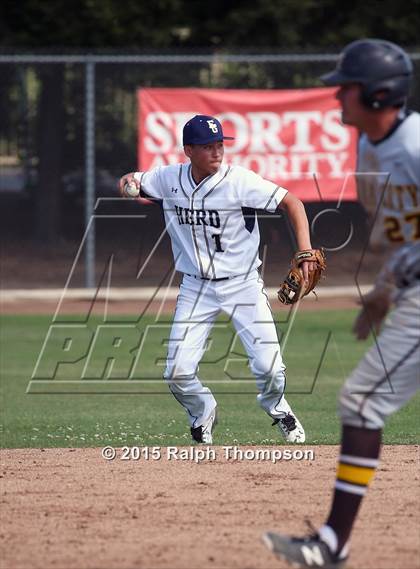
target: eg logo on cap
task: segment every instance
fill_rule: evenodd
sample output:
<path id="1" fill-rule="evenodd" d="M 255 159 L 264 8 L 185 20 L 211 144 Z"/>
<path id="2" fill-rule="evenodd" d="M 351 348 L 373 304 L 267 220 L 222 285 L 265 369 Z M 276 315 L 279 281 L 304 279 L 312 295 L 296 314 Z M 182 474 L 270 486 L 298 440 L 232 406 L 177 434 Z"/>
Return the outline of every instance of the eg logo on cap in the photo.
<path id="1" fill-rule="evenodd" d="M 221 124 L 215 117 L 204 115 L 196 115 L 185 124 L 183 130 L 183 145 L 200 144 L 206 144 L 226 140 L 233 140 L 233 137 L 224 136 Z"/>

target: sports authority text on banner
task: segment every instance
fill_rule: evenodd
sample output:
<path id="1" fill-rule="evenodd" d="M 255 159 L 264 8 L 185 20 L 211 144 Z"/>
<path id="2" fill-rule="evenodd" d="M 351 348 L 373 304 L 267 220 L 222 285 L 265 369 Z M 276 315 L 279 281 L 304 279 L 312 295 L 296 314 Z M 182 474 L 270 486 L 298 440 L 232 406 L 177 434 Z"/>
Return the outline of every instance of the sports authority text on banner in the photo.
<path id="1" fill-rule="evenodd" d="M 321 199 L 313 176 L 315 175 L 323 200 L 355 200 L 356 196 L 353 174 L 355 170 L 356 142 L 356 131 L 341 125 L 339 105 L 334 96 L 335 89 L 325 88 L 298 90 L 238 90 L 206 89 L 159 89 L 151 88 L 138 90 L 139 118 L 139 140 L 138 153 L 139 169 L 146 170 L 159 165 L 172 164 L 186 161 L 182 145 L 182 128 L 186 121 L 196 114 L 214 115 L 221 121 L 226 135 L 234 136 L 235 140 L 225 142 L 225 162 L 246 167 L 290 190 L 305 201 L 315 201 Z"/>

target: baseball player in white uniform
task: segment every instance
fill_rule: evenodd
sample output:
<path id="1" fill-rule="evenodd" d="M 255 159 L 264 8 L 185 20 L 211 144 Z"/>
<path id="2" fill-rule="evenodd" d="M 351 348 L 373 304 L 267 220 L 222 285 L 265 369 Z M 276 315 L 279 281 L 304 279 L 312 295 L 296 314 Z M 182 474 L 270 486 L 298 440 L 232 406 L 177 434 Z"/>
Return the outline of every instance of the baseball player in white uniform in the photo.
<path id="1" fill-rule="evenodd" d="M 350 535 L 362 500 L 378 465 L 383 427 L 387 418 L 407 403 L 420 387 L 420 230 L 420 117 L 418 113 L 407 111 L 405 107 L 412 73 L 412 64 L 407 54 L 398 46 L 385 40 L 357 40 L 345 48 L 334 71 L 322 77 L 326 85 L 339 85 L 337 97 L 341 104 L 343 122 L 358 128 L 361 133 L 358 158 L 358 194 L 369 213 L 378 214 L 374 238 L 381 236 L 382 243 L 401 245 L 392 254 L 378 276 L 373 290 L 362 299 L 363 307 L 354 325 L 354 331 L 358 339 L 365 339 L 373 329 L 377 333 L 392 304 L 396 306 L 386 321 L 376 341 L 346 381 L 339 398 L 339 409 L 343 430 L 332 506 L 325 524 L 313 535 L 301 538 L 269 532 L 263 536 L 264 542 L 277 555 L 297 566 L 330 568 L 343 566 L 348 556 Z"/>
<path id="2" fill-rule="evenodd" d="M 254 210 L 261 209 L 273 213 L 279 210 L 287 212 L 295 231 L 299 250 L 311 249 L 308 221 L 302 202 L 282 188 L 251 171 L 238 166 L 229 166 L 223 163 L 225 137 L 220 122 L 213 116 L 196 115 L 183 127 L 183 140 L 185 155 L 190 159 L 189 163 L 158 167 L 146 172 L 128 173 L 120 179 L 120 189 L 123 195 L 136 196 L 158 201 L 162 204 L 166 227 L 171 240 L 176 269 L 183 274 L 169 341 L 165 378 L 173 395 L 186 411 L 194 442 L 212 444 L 212 433 L 216 420 L 216 401 L 209 388 L 202 385 L 198 375 L 198 365 L 205 351 L 206 341 L 217 316 L 222 311 L 228 315 L 247 352 L 251 369 L 256 378 L 259 404 L 273 420 L 288 443 L 300 443 L 305 441 L 304 429 L 284 397 L 285 383 L 285 369 L 269 303 L 258 268 L 261 264 L 258 250 L 260 238 L 258 224 Z M 312 267 L 311 263 L 305 263 L 302 268 L 305 278 Z"/>

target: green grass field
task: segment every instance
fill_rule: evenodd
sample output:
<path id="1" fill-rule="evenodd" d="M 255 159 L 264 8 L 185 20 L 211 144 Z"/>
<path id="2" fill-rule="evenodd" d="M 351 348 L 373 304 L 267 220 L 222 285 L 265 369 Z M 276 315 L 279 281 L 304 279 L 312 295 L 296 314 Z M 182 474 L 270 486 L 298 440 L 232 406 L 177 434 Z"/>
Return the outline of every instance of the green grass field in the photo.
<path id="1" fill-rule="evenodd" d="M 166 350 L 164 340 L 168 334 L 170 322 L 164 318 L 157 323 L 149 317 L 132 327 L 126 316 L 112 321 L 127 343 L 134 342 L 147 327 L 147 338 L 134 376 L 140 379 L 128 381 L 121 379 L 133 358 L 133 352 L 128 351 L 112 365 L 109 356 L 112 350 L 107 329 L 96 337 L 93 353 L 88 362 L 82 353 L 88 336 L 98 330 L 99 318 L 92 317 L 85 327 L 84 318 L 68 317 L 77 331 L 62 325 L 53 330 L 37 370 L 37 377 L 30 381 L 52 319 L 46 316 L 3 316 L 1 324 L 2 431 L 1 446 L 6 448 L 43 447 L 75 447 L 141 445 L 190 445 L 190 438 L 183 410 L 169 393 L 161 377 Z M 346 376 L 359 360 L 369 344 L 354 341 L 350 331 L 355 311 L 299 312 L 290 330 L 283 313 L 278 325 L 279 335 L 285 343 L 283 354 L 287 367 L 287 397 L 306 428 L 308 444 L 335 444 L 339 442 L 339 425 L 336 415 L 336 400 L 338 391 Z M 242 347 L 235 345 L 226 366 L 226 354 L 233 338 L 231 326 L 220 319 L 212 334 L 208 349 L 200 367 L 200 377 L 214 392 L 219 403 L 220 422 L 215 435 L 215 444 L 274 444 L 282 442 L 270 420 L 257 404 L 254 380 L 249 375 Z M 385 432 L 385 442 L 391 444 L 412 444 L 420 442 L 418 415 L 420 399 L 418 394 L 406 407 L 390 419 Z M 74 362 L 55 365 L 67 355 L 73 357 Z M 40 381 L 50 375 L 55 378 Z"/>

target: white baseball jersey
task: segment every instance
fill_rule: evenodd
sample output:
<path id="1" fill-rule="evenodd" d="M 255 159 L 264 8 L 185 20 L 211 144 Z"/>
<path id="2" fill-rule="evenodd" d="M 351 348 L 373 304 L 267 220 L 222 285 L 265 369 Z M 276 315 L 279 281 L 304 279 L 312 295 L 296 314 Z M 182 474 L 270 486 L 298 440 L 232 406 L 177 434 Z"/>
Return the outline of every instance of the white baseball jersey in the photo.
<path id="1" fill-rule="evenodd" d="M 389 259 L 386 264 L 386 268 L 392 276 L 395 286 L 399 289 L 404 289 L 408 287 L 420 285 L 420 242 L 416 242 L 414 243 L 406 244 L 399 248 Z"/>
<path id="2" fill-rule="evenodd" d="M 376 143 L 370 142 L 365 134 L 360 137 L 358 153 L 357 182 L 359 199 L 369 213 L 374 215 L 379 204 L 379 209 L 371 242 L 376 243 L 386 241 L 390 243 L 401 243 L 414 241 L 420 239 L 420 113 L 412 112 L 402 118 L 398 126 L 384 139 Z"/>
<path id="3" fill-rule="evenodd" d="M 254 209 L 261 209 L 274 213 L 288 191 L 242 167 L 222 165 L 216 174 L 208 176 L 198 184 L 194 182 L 191 170 L 191 164 L 179 164 L 154 168 L 146 172 L 137 172 L 134 177 L 140 181 L 142 191 L 147 195 L 162 202 L 166 225 L 171 241 L 176 270 L 190 275 L 212 279 L 230 277 L 248 273 L 262 264 L 258 252 L 260 238 L 258 223 Z"/>

